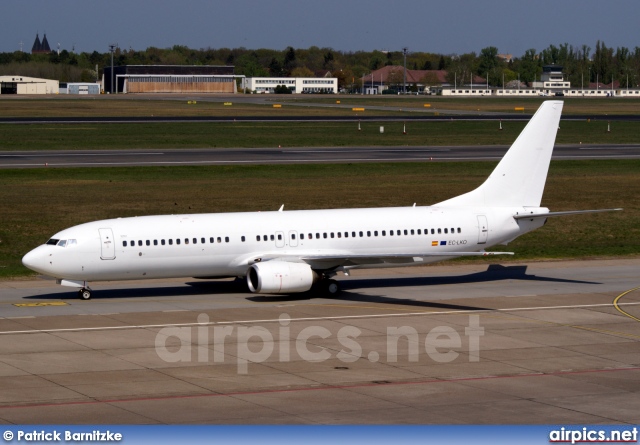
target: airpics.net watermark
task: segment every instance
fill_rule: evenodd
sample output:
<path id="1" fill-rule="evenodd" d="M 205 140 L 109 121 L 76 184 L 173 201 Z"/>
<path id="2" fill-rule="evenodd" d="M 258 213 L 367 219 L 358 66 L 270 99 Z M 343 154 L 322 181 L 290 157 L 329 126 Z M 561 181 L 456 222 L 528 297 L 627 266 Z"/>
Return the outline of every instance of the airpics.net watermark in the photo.
<path id="1" fill-rule="evenodd" d="M 236 361 L 238 374 L 248 374 L 249 363 L 261 363 L 272 360 L 287 362 L 292 361 L 292 352 L 296 353 L 300 360 L 319 363 L 334 358 L 346 363 L 352 363 L 363 358 L 375 363 L 383 359 L 390 363 L 396 363 L 400 360 L 417 363 L 423 354 L 435 363 L 449 363 L 457 359 L 461 353 L 466 353 L 470 362 L 478 362 L 480 358 L 480 339 L 484 334 L 484 328 L 480 326 L 479 315 L 468 315 L 468 323 L 462 334 L 450 326 L 437 326 L 424 333 L 411 326 L 386 327 L 386 344 L 382 353 L 374 350 L 364 353 L 362 344 L 366 338 L 361 338 L 363 331 L 356 326 L 346 325 L 334 332 L 323 326 L 313 325 L 305 327 L 292 336 L 291 317 L 285 313 L 269 325 L 277 324 L 270 330 L 263 326 L 221 325 L 211 322 L 207 314 L 202 313 L 197 318 L 198 326 L 171 326 L 160 329 L 155 338 L 155 351 L 162 360 L 169 363 L 192 362 L 221 364 Z M 314 344 L 330 341 L 333 337 L 338 343 L 331 347 Z M 463 350 L 463 336 L 467 338 L 467 348 Z"/>

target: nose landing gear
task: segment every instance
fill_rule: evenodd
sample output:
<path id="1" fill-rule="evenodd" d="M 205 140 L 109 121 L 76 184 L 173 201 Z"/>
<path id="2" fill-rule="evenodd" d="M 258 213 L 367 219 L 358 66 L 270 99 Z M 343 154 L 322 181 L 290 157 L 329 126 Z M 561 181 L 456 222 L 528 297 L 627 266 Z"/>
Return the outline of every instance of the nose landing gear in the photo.
<path id="1" fill-rule="evenodd" d="M 80 299 L 84 300 L 88 300 L 91 299 L 92 293 L 91 289 L 87 288 L 83 288 L 78 291 L 78 295 Z"/>

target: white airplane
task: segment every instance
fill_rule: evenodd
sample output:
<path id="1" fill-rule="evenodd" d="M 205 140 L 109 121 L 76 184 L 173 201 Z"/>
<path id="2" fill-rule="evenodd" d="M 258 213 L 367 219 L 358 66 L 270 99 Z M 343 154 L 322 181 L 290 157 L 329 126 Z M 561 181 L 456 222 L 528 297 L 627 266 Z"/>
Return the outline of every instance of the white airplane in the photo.
<path id="1" fill-rule="evenodd" d="M 339 284 L 331 277 L 358 268 L 395 267 L 429 263 L 464 256 L 513 254 L 509 252 L 489 252 L 484 249 L 500 244 L 505 245 L 519 236 L 545 225 L 547 217 L 616 210 L 620 209 L 552 212 L 540 205 L 563 105 L 563 101 L 545 101 L 486 181 L 473 191 L 431 206 L 292 211 L 261 212 L 152 216 L 112 219 L 87 223 L 63 230 L 24 256 L 23 264 L 34 271 L 57 279 L 58 284 L 80 288 L 79 297 L 88 301 L 92 294 L 88 282 L 99 281 L 190 277 L 206 278 L 245 277 L 250 292 L 273 294 L 304 292 L 316 284 L 329 294 L 339 293 Z"/>

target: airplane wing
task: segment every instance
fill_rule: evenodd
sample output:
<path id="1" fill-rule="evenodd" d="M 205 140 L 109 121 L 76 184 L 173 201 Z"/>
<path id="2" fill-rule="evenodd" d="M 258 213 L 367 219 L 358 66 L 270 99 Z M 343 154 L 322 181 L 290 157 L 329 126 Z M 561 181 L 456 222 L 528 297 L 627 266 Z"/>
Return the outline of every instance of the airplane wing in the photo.
<path id="1" fill-rule="evenodd" d="M 445 258 L 451 258 L 465 256 L 482 256 L 505 255 L 513 255 L 513 252 L 489 252 L 485 251 L 475 252 L 462 252 L 450 251 L 448 252 L 404 254 L 406 253 L 382 253 L 378 255 L 372 253 L 368 254 L 353 254 L 346 252 L 339 252 L 323 254 L 313 254 L 285 255 L 274 253 L 267 254 L 249 259 L 250 263 L 274 260 L 297 262 L 303 262 L 308 264 L 314 269 L 330 269 L 342 266 L 356 266 L 380 264 L 396 264 L 401 265 L 415 263 L 422 263 L 427 259 L 432 257 Z"/>

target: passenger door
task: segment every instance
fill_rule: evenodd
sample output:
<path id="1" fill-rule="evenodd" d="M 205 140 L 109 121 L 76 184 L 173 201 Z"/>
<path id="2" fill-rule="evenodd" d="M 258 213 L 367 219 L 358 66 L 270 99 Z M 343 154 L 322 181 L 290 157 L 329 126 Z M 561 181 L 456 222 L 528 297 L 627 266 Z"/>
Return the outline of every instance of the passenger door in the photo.
<path id="1" fill-rule="evenodd" d="M 101 260 L 111 260 L 115 259 L 115 241 L 113 235 L 112 229 L 108 228 L 99 229 L 101 244 Z"/>
<path id="2" fill-rule="evenodd" d="M 484 244 L 487 242 L 488 236 L 488 224 L 487 217 L 484 215 L 477 215 L 478 223 L 478 229 L 479 231 L 478 236 L 479 236 L 478 240 L 478 244 Z"/>

